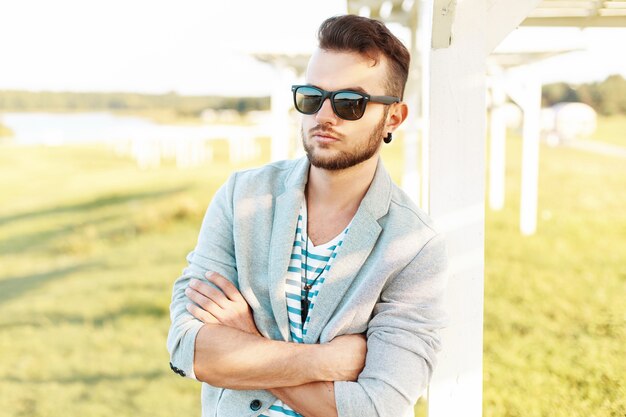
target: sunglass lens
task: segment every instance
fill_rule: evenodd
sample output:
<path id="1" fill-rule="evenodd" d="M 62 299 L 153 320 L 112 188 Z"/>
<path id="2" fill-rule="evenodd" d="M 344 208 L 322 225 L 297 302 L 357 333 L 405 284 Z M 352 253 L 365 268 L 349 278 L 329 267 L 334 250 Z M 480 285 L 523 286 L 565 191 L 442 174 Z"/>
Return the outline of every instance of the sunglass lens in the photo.
<path id="1" fill-rule="evenodd" d="M 314 88 L 308 87 L 298 87 L 295 92 L 295 101 L 296 109 L 300 112 L 306 114 L 313 114 L 317 112 L 321 106 L 322 93 L 318 90 Z"/>
<path id="2" fill-rule="evenodd" d="M 358 93 L 350 92 L 340 92 L 335 94 L 333 102 L 336 113 L 340 117 L 347 120 L 356 120 L 362 117 L 365 109 L 366 101 L 364 96 Z"/>

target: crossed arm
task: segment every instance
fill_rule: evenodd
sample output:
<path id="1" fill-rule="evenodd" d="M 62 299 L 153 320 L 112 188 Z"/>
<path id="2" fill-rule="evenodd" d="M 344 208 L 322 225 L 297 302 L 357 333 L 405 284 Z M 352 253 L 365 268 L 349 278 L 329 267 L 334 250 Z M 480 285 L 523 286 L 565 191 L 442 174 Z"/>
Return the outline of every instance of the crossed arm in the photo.
<path id="1" fill-rule="evenodd" d="M 233 284 L 217 273 L 208 273 L 206 277 L 216 288 L 199 280 L 192 280 L 184 293 L 196 304 L 187 304 L 187 311 L 205 324 L 198 333 L 195 344 L 194 371 L 197 379 L 219 387 L 234 389 L 266 389 L 300 414 L 307 416 L 337 416 L 333 381 L 355 381 L 364 367 L 366 342 L 363 335 L 349 335 L 337 337 L 329 343 L 316 345 L 290 343 L 266 339 L 258 332 L 248 304 Z"/>
<path id="2" fill-rule="evenodd" d="M 189 265 L 175 284 L 170 311 L 172 321 L 167 343 L 173 364 L 185 372 L 214 386 L 235 388 L 256 387 L 268 390 L 304 416 L 337 415 L 367 417 L 394 417 L 407 414 L 427 384 L 436 362 L 436 353 L 440 347 L 439 329 L 444 326 L 443 296 L 445 285 L 446 256 L 445 243 L 442 235 L 434 235 L 428 240 L 416 239 L 414 247 L 420 249 L 412 260 L 386 282 L 367 324 L 367 344 L 362 336 L 340 336 L 325 344 L 309 345 L 273 341 L 260 336 L 246 324 L 254 323 L 249 308 L 238 291 L 223 295 L 229 302 L 219 309 L 198 303 L 187 312 L 184 305 L 192 298 L 183 293 L 192 277 L 201 277 L 207 270 L 216 271 L 226 277 L 237 275 L 233 235 L 236 174 L 216 194 L 205 216 L 196 248 L 187 258 Z M 236 305 L 238 309 L 233 316 L 220 315 L 221 311 L 231 312 Z M 237 193 L 245 195 L 245 183 Z M 368 358 L 367 366 L 363 367 L 366 349 Z"/>

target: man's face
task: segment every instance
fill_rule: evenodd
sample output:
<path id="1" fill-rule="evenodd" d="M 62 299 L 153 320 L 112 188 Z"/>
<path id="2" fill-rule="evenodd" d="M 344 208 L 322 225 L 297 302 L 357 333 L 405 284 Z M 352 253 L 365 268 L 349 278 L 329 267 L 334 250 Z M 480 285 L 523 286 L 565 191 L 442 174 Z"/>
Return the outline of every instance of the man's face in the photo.
<path id="1" fill-rule="evenodd" d="M 387 135 L 387 117 L 389 106 L 377 103 L 368 103 L 363 117 L 354 121 L 344 120 L 335 115 L 328 98 L 317 113 L 312 115 L 302 115 L 302 134 L 303 146 L 312 165 L 319 168 L 331 170 L 345 169 L 358 164 L 377 155 L 383 137 Z M 317 49 L 311 58 L 306 72 L 306 83 L 328 91 L 332 91 L 348 89 L 365 92 L 371 95 L 386 95 L 383 85 L 387 78 L 387 62 L 382 56 L 377 65 L 370 59 L 357 53 L 328 51 Z"/>

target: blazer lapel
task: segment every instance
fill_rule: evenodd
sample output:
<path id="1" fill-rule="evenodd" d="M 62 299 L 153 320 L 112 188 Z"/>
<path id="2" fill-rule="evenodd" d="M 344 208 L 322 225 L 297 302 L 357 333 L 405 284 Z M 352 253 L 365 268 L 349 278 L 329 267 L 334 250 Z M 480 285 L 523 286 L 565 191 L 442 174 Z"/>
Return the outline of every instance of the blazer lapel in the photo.
<path id="1" fill-rule="evenodd" d="M 343 297 L 371 252 L 382 229 L 376 220 L 368 212 L 361 212 L 356 215 L 333 263 L 315 301 L 314 307 L 311 311 L 307 332 L 304 338 L 304 343 L 316 343 L 324 327 L 330 319 L 332 314 L 340 303 Z"/>
<path id="2" fill-rule="evenodd" d="M 392 181 L 379 158 L 377 169 L 373 180 L 354 217 L 351 226 L 337 255 L 334 260 L 316 299 L 314 307 L 311 311 L 307 332 L 304 338 L 304 343 L 316 343 L 321 333 L 370 254 L 382 230 L 378 220 L 388 212 L 391 197 Z"/>
<path id="3" fill-rule="evenodd" d="M 286 277 L 295 236 L 299 211 L 304 198 L 304 189 L 308 176 L 308 162 L 300 160 L 285 182 L 285 191 L 276 198 L 269 254 L 269 280 L 270 301 L 275 319 L 284 341 L 289 341 L 290 336 L 285 293 Z"/>

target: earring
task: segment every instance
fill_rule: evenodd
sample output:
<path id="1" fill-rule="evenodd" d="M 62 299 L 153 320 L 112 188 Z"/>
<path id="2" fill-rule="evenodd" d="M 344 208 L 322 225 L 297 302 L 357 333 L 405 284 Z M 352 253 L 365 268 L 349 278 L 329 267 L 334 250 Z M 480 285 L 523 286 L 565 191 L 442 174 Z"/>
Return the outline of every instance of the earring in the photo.
<path id="1" fill-rule="evenodd" d="M 387 136 L 383 139 L 385 143 L 389 144 L 392 140 L 392 134 L 390 131 Z"/>

